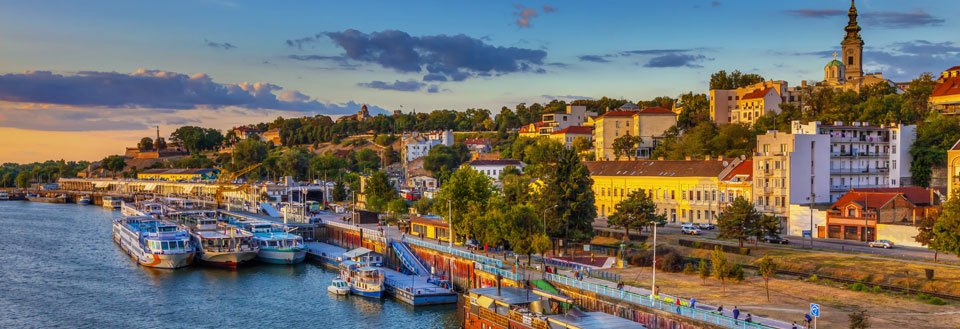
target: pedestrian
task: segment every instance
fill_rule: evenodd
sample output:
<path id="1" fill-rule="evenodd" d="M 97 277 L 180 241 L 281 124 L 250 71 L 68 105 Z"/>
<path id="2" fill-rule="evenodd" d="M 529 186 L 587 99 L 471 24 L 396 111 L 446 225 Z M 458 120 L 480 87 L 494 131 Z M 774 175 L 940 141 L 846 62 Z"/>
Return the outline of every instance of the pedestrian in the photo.
<path id="1" fill-rule="evenodd" d="M 721 305 L 717 308 L 716 312 L 721 315 L 722 315 L 723 311 L 723 305 Z"/>
<path id="2" fill-rule="evenodd" d="M 732 312 L 733 316 L 734 319 L 737 320 L 740 314 L 740 310 L 735 306 Z"/>
<path id="3" fill-rule="evenodd" d="M 675 299 L 676 311 L 677 314 L 681 314 L 681 301 L 679 297 Z"/>
<path id="4" fill-rule="evenodd" d="M 745 322 L 750 323 L 752 323 L 752 315 L 749 313 L 748 313 L 745 319 Z"/>
<path id="5" fill-rule="evenodd" d="M 796 321 L 794 321 L 793 320 L 791 329 L 798 329 Z"/>
<path id="6" fill-rule="evenodd" d="M 695 297 L 691 297 L 690 302 L 690 306 L 688 307 L 695 309 L 696 301 Z"/>
<path id="7" fill-rule="evenodd" d="M 804 319 L 806 323 L 806 327 L 809 328 L 812 321 L 812 317 L 809 314 L 805 313 L 804 315 Z"/>

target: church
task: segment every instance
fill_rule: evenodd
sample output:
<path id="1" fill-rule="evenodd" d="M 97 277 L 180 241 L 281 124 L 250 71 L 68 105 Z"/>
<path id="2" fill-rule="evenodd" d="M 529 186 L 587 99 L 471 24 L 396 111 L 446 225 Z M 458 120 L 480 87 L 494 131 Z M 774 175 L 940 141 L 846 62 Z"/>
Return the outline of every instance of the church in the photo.
<path id="1" fill-rule="evenodd" d="M 863 87 L 879 83 L 885 83 L 895 86 L 893 82 L 883 78 L 882 73 L 873 73 L 863 74 L 863 48 L 864 42 L 860 35 L 861 28 L 857 21 L 858 13 L 853 0 L 851 0 L 851 6 L 848 12 L 849 21 L 845 29 L 845 35 L 841 43 L 842 56 L 838 60 L 836 51 L 833 58 L 824 68 L 824 80 L 818 86 L 831 87 L 842 91 L 851 90 L 857 92 Z"/>

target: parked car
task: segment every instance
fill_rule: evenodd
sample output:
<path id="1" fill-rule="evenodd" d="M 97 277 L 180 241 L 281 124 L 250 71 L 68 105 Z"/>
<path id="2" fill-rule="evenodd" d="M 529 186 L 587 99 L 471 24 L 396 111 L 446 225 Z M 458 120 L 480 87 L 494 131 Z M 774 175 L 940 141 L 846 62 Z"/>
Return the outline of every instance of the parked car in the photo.
<path id="1" fill-rule="evenodd" d="M 480 246 L 477 240 L 473 239 L 467 239 L 464 244 L 467 248 L 471 250 L 475 250 L 479 249 Z"/>
<path id="2" fill-rule="evenodd" d="M 681 230 L 683 234 L 696 235 L 700 235 L 701 231 L 697 227 L 692 224 L 685 224 L 681 226 Z"/>
<path id="3" fill-rule="evenodd" d="M 886 249 L 890 249 L 894 246 L 894 242 L 887 240 L 875 240 L 877 241 L 870 242 L 868 243 L 869 247 L 881 247 Z"/>
<path id="4" fill-rule="evenodd" d="M 698 228 L 702 230 L 712 230 L 716 229 L 716 226 L 714 224 L 708 223 L 700 223 L 699 225 L 698 223 Z"/>
<path id="5" fill-rule="evenodd" d="M 761 238 L 761 241 L 768 243 L 783 244 L 789 244 L 789 240 L 786 239 L 779 236 L 768 235 Z"/>

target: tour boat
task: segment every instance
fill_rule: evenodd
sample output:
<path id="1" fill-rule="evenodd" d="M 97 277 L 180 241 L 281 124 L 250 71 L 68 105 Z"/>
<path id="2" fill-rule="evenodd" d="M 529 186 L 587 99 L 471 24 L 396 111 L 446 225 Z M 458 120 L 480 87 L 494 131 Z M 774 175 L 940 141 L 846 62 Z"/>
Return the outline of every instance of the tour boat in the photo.
<path id="1" fill-rule="evenodd" d="M 66 203 L 66 195 L 62 194 L 50 197 L 36 194 L 28 194 L 26 199 L 33 202 L 56 203 Z"/>
<path id="2" fill-rule="evenodd" d="M 287 232 L 282 226 L 265 221 L 235 221 L 230 224 L 238 225 L 244 230 L 252 234 L 255 241 L 259 249 L 257 259 L 265 263 L 278 264 L 294 264 L 303 262 L 305 258 L 307 249 L 302 238 L 298 235 Z"/>
<path id="3" fill-rule="evenodd" d="M 174 215 L 181 218 L 184 225 L 189 231 L 193 245 L 197 252 L 197 258 L 203 263 L 214 266 L 231 268 L 235 268 L 242 264 L 250 261 L 257 257 L 259 249 L 251 234 L 231 225 L 221 224 L 212 216 L 212 212 L 195 212 L 188 215 Z"/>
<path id="4" fill-rule="evenodd" d="M 188 266 L 193 262 L 195 253 L 190 241 L 190 237 L 187 231 L 178 228 L 175 224 L 145 216 L 122 216 L 113 222 L 113 239 L 118 245 L 141 265 L 151 267 L 173 269 Z"/>
<path id="5" fill-rule="evenodd" d="M 102 199 L 102 207 L 108 209 L 114 210 L 120 208 L 122 204 L 122 199 L 118 197 L 117 198 L 110 196 L 103 196 Z"/>
<path id="6" fill-rule="evenodd" d="M 77 200 L 77 204 L 82 205 L 89 205 L 91 201 L 91 200 L 90 196 L 87 196 L 86 195 L 79 197 Z"/>
<path id="7" fill-rule="evenodd" d="M 4 200 L 2 201 L 9 200 L 10 198 L 9 193 L 5 191 L 0 191 L 0 200 Z"/>
<path id="8" fill-rule="evenodd" d="M 139 201 L 134 203 L 121 202 L 121 214 L 125 216 L 147 216 L 159 219 L 166 214 L 166 206 L 160 202 L 150 201 Z"/>
<path id="9" fill-rule="evenodd" d="M 379 268 L 374 267 L 361 263 L 347 260 L 340 263 L 340 274 L 349 285 L 352 294 L 372 298 L 382 298 L 384 290 L 384 276 L 382 272 Z"/>
<path id="10" fill-rule="evenodd" d="M 327 288 L 328 292 L 338 295 L 348 295 L 351 291 L 349 284 L 344 280 L 337 276 Z"/>

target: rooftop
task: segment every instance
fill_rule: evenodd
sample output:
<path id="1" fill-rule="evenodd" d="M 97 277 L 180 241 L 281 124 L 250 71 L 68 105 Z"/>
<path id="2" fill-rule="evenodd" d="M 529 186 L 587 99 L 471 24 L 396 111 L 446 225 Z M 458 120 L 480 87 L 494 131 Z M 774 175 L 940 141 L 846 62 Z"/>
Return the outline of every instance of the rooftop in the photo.
<path id="1" fill-rule="evenodd" d="M 753 99 L 763 98 L 774 88 L 762 88 L 746 94 L 740 99 L 742 100 Z"/>
<path id="2" fill-rule="evenodd" d="M 524 305 L 541 300 L 540 296 L 526 289 L 504 286 L 500 288 L 499 294 L 496 287 L 477 288 L 468 291 L 472 295 L 477 295 L 481 298 L 486 298 L 497 302 L 500 304 L 511 305 Z"/>
<path id="3" fill-rule="evenodd" d="M 954 77 L 945 78 L 935 86 L 930 96 L 931 97 L 936 97 L 956 95 L 960 95 L 960 76 L 956 76 Z"/>
<path id="4" fill-rule="evenodd" d="M 616 111 L 611 111 L 607 112 L 600 116 L 601 117 L 629 117 L 639 113 L 639 111 L 631 110 L 614 110 Z"/>
<path id="5" fill-rule="evenodd" d="M 876 188 L 855 188 L 851 191 L 858 192 L 865 192 L 888 193 L 902 194 L 909 201 L 917 205 L 927 205 L 932 204 L 933 199 L 932 195 L 932 191 L 922 187 L 914 186 L 908 187 L 898 187 Z"/>
<path id="6" fill-rule="evenodd" d="M 852 191 L 845 194 L 833 204 L 832 208 L 837 208 L 850 203 L 854 203 L 862 207 L 878 209 L 889 203 L 891 201 L 902 194 L 896 193 L 868 192 L 858 192 Z"/>
<path id="7" fill-rule="evenodd" d="M 553 132 L 552 134 L 579 134 L 590 135 L 594 132 L 592 127 L 578 126 L 570 126 L 565 128 L 558 131 Z"/>
<path id="8" fill-rule="evenodd" d="M 498 159 L 496 160 L 474 160 L 469 162 L 469 165 L 474 166 L 511 166 L 509 165 L 515 166 L 519 166 L 523 164 L 520 160 L 512 159 Z"/>
<path id="9" fill-rule="evenodd" d="M 661 114 L 675 115 L 675 114 L 672 110 L 661 107 L 649 107 L 639 111 L 640 116 L 641 115 L 663 115 Z"/>
<path id="10" fill-rule="evenodd" d="M 721 173 L 730 163 L 725 160 L 644 160 L 642 161 L 592 161 L 584 162 L 588 169 L 591 176 L 650 176 L 673 177 L 718 177 Z"/>
<path id="11" fill-rule="evenodd" d="M 728 181 L 732 179 L 737 176 L 746 176 L 745 181 L 752 181 L 753 167 L 752 168 L 753 160 L 748 158 L 740 163 L 723 178 L 723 180 Z"/>

